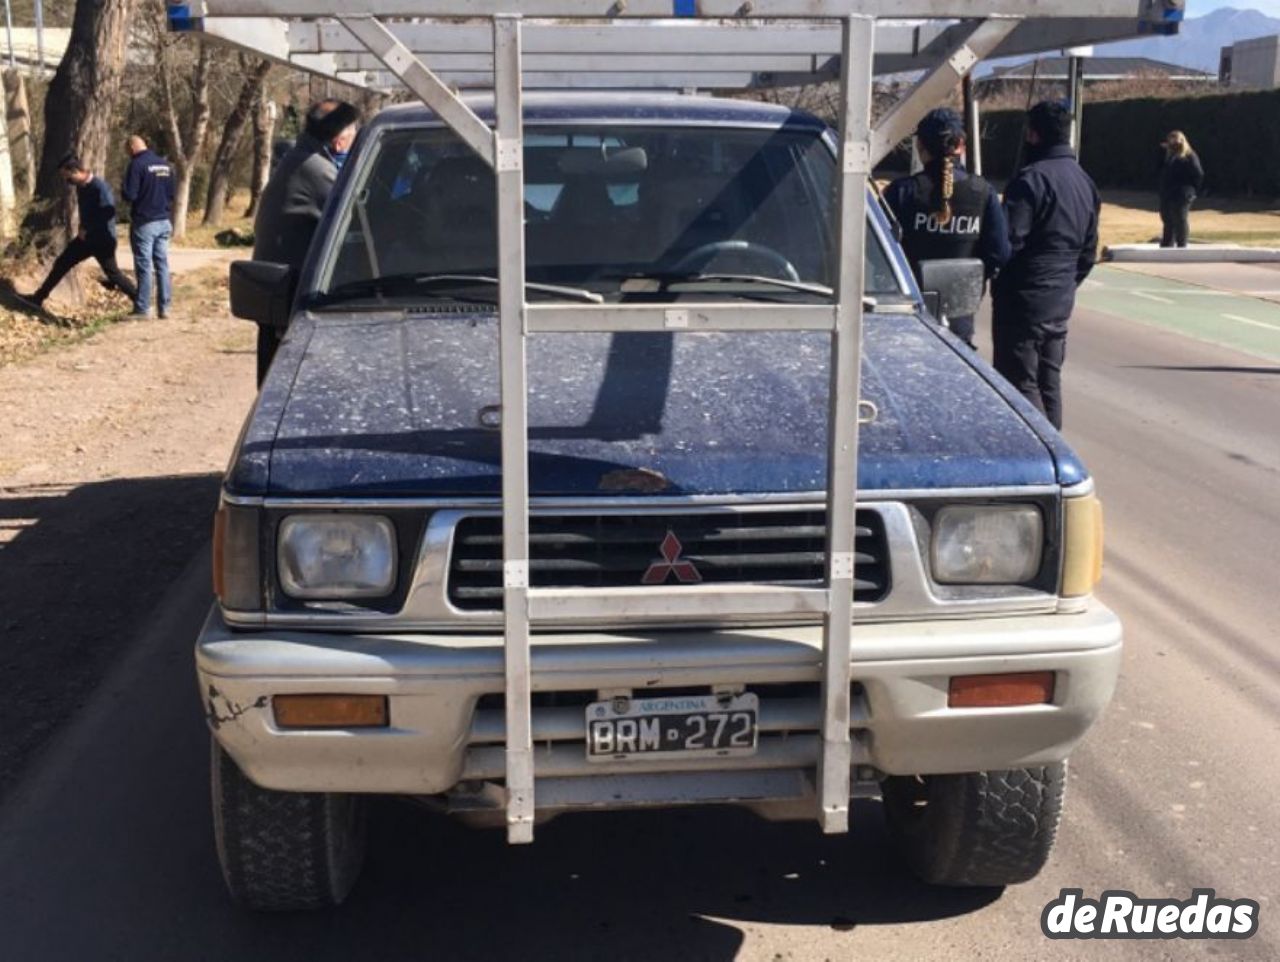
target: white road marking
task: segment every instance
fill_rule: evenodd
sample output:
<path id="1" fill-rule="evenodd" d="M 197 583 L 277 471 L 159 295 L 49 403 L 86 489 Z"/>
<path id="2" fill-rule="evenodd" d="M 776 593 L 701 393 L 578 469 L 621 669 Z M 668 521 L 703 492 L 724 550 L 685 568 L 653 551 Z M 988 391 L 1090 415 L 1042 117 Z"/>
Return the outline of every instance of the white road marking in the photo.
<path id="1" fill-rule="evenodd" d="M 1280 325 L 1266 323 L 1237 315 L 1226 313 L 1219 315 L 1226 319 L 1274 331 L 1280 331 Z"/>
<path id="2" fill-rule="evenodd" d="M 1131 290 L 1130 293 L 1137 297 L 1167 305 L 1171 305 L 1176 304 L 1174 300 L 1147 292 L 1142 290 Z"/>

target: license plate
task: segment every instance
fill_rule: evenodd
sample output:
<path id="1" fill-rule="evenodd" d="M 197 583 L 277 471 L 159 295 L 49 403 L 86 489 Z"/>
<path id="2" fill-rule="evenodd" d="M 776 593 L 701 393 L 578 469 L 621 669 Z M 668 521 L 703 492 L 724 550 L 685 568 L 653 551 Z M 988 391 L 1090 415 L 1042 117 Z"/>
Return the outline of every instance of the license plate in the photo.
<path id="1" fill-rule="evenodd" d="M 589 761 L 610 761 L 649 757 L 729 757 L 755 754 L 757 746 L 758 720 L 758 696 L 748 693 L 725 700 L 713 695 L 603 701 L 589 704 L 586 711 L 587 733 L 587 757 Z"/>

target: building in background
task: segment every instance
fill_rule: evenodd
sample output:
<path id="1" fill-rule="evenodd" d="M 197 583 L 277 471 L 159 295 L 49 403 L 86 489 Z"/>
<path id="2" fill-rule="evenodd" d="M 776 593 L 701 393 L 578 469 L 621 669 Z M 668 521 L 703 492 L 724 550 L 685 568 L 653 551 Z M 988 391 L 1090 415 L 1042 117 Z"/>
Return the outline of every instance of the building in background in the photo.
<path id="1" fill-rule="evenodd" d="M 1083 81 L 1086 86 L 1142 79 L 1155 80 L 1194 88 L 1217 82 L 1217 78 L 1211 73 L 1146 57 L 1124 57 L 1090 56 L 1083 60 Z M 979 81 L 980 93 L 985 96 L 996 92 L 1025 89 L 1035 76 L 1037 88 L 1068 83 L 1071 57 L 1063 56 L 1042 58 L 1038 62 L 1032 61 L 997 69 Z"/>
<path id="2" fill-rule="evenodd" d="M 1280 34 L 1239 41 L 1221 49 L 1220 79 L 1222 83 L 1239 88 L 1272 89 L 1280 87 Z"/>

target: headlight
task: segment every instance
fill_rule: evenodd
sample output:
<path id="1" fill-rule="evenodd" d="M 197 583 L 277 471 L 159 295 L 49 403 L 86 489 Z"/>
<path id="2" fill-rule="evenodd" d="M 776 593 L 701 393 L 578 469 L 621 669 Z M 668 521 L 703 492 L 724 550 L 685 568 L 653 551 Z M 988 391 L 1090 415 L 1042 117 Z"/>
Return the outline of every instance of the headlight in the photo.
<path id="1" fill-rule="evenodd" d="M 300 599 L 340 599 L 385 597 L 390 594 L 395 583 L 396 565 L 396 543 L 394 527 L 386 517 L 348 514 L 289 516 L 281 523 L 278 536 L 277 565 L 280 581 L 286 595 Z"/>
<path id="2" fill-rule="evenodd" d="M 949 506 L 940 510 L 934 520 L 932 546 L 933 573 L 936 581 L 949 584 L 1017 584 L 1032 580 L 1040 569 L 1043 543 L 1043 520 L 1040 512 L 1035 506 L 1017 505 L 1013 506 Z"/>

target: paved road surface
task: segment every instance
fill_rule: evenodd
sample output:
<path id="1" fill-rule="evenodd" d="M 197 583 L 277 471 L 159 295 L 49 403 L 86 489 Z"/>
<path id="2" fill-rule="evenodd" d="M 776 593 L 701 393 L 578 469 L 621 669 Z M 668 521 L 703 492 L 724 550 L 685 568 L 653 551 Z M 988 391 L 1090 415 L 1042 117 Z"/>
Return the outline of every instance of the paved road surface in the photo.
<path id="1" fill-rule="evenodd" d="M 1110 551 L 1102 597 L 1125 617 L 1128 641 L 1122 682 L 1114 706 L 1073 760 L 1068 809 L 1056 857 L 1039 880 L 1005 892 L 931 892 L 894 863 L 875 803 L 859 805 L 852 839 L 824 839 L 812 825 L 763 825 L 740 813 L 694 812 L 669 816 L 581 816 L 546 826 L 532 849 L 507 849 L 498 834 L 471 834 L 392 802 L 376 806 L 367 875 L 340 914 L 316 917 L 253 917 L 229 906 L 216 871 L 207 815 L 204 739 L 188 651 L 205 607 L 206 564 L 196 558 L 139 638 L 102 637 L 123 654 L 121 667 L 0 811 L 0 958 L 149 960 L 636 959 L 871 959 L 1280 958 L 1280 849 L 1275 830 L 1280 783 L 1280 586 L 1275 575 L 1280 558 L 1280 366 L 1149 325 L 1085 310 L 1076 321 L 1068 365 L 1067 433 L 1091 464 L 1106 502 Z M 1205 886 L 1261 901 L 1261 932 L 1249 942 L 1049 943 L 1039 933 L 1040 910 L 1063 886 L 1181 897 Z"/>

